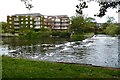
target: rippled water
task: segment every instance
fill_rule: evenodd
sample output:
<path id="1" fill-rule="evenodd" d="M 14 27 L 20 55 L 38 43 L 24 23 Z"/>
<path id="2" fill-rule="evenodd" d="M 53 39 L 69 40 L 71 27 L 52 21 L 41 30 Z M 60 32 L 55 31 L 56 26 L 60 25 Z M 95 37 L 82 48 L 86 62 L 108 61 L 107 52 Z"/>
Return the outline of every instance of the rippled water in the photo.
<path id="1" fill-rule="evenodd" d="M 119 41 L 118 37 L 112 37 L 105 35 L 96 35 L 91 38 L 86 39 L 82 41 L 70 42 L 61 43 L 53 44 L 39 44 L 41 43 L 36 44 L 32 44 L 28 46 L 24 45 L 20 46 L 13 46 L 15 47 L 8 45 L 10 44 L 5 44 L 0 46 L 0 51 L 1 55 L 6 55 L 14 57 L 18 57 L 31 59 L 44 60 L 48 61 L 63 62 L 75 63 L 90 64 L 94 65 L 99 66 L 111 67 L 120 68 L 119 60 Z"/>

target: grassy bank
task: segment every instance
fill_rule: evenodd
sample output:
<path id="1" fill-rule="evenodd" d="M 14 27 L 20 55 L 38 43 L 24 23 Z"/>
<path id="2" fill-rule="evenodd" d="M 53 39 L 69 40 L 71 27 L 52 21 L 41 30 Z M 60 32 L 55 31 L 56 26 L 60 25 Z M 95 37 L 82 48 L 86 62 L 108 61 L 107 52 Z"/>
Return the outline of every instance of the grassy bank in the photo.
<path id="1" fill-rule="evenodd" d="M 2 77 L 5 78 L 120 78 L 120 70 L 105 68 L 95 67 L 82 65 L 74 64 L 69 64 L 57 63 L 41 61 L 35 61 L 23 59 L 19 59 L 7 57 L 3 56 L 2 59 L 2 68 L 3 66 Z"/>
<path id="2" fill-rule="evenodd" d="M 80 41 L 85 39 L 88 38 L 92 37 L 94 34 L 95 33 L 85 33 L 83 34 L 75 34 L 71 36 L 71 39 L 74 41 L 79 41 L 80 39 Z"/>

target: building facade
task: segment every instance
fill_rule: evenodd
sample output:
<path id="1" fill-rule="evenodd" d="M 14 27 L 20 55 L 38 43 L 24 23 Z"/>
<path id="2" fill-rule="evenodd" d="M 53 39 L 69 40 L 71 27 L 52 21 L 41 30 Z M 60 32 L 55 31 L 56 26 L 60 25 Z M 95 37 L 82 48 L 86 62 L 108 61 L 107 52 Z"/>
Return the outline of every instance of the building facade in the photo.
<path id="1" fill-rule="evenodd" d="M 48 27 L 52 30 L 69 30 L 70 22 L 70 20 L 68 16 L 66 15 L 57 15 L 53 16 L 47 16 L 47 21 Z"/>
<path id="2" fill-rule="evenodd" d="M 31 14 L 16 14 L 11 16 L 7 16 L 7 20 L 8 28 L 11 30 L 17 30 L 32 29 L 38 30 L 42 27 L 43 27 L 53 30 L 69 30 L 70 22 L 70 20 L 68 16 L 66 15 L 61 15 L 47 16 L 43 15 L 39 13 L 35 13 Z"/>

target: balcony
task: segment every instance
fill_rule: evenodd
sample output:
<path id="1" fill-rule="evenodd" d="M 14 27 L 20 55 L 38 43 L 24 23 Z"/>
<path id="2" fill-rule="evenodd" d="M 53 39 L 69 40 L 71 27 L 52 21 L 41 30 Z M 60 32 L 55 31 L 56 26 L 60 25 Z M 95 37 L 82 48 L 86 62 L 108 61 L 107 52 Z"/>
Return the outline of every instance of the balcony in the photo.
<path id="1" fill-rule="evenodd" d="M 60 26 L 56 26 L 58 27 L 52 27 L 52 29 L 60 29 Z"/>
<path id="2" fill-rule="evenodd" d="M 69 22 L 69 20 L 62 20 L 62 22 Z"/>
<path id="3" fill-rule="evenodd" d="M 19 21 L 19 19 L 17 18 L 15 18 L 14 21 Z"/>
<path id="4" fill-rule="evenodd" d="M 60 26 L 62 24 L 58 23 L 60 24 L 53 24 L 56 26 Z"/>
<path id="5" fill-rule="evenodd" d="M 67 27 L 61 27 L 61 29 L 65 29 L 65 30 L 69 28 Z"/>
<path id="6" fill-rule="evenodd" d="M 14 25 L 19 25 L 19 23 L 14 23 Z"/>
<path id="7" fill-rule="evenodd" d="M 33 23 L 36 25 L 40 25 L 42 23 L 38 22 Z"/>
<path id="8" fill-rule="evenodd" d="M 13 28 L 18 29 L 19 29 L 19 26 L 16 26 Z"/>
<path id="9" fill-rule="evenodd" d="M 40 26 L 35 26 L 34 29 L 40 29 Z"/>
<path id="10" fill-rule="evenodd" d="M 62 26 L 69 26 L 69 24 L 65 23 L 66 24 L 62 24 Z"/>
<path id="11" fill-rule="evenodd" d="M 40 21 L 40 18 L 35 18 L 34 21 Z"/>

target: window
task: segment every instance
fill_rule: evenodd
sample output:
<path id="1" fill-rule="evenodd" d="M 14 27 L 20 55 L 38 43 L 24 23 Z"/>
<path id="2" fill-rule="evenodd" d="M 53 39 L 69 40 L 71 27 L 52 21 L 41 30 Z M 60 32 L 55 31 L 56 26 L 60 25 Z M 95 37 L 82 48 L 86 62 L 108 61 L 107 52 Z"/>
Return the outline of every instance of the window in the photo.
<path id="1" fill-rule="evenodd" d="M 23 22 L 20 23 L 23 24 Z"/>
<path id="2" fill-rule="evenodd" d="M 53 21 L 56 19 L 52 18 L 52 22 Z"/>
<path id="3" fill-rule="evenodd" d="M 11 18 L 10 16 L 9 20 L 13 19 Z"/>
<path id="4" fill-rule="evenodd" d="M 9 22 L 10 25 L 12 22 Z"/>
<path id="5" fill-rule="evenodd" d="M 30 25 L 30 28 L 33 28 L 33 25 Z"/>
<path id="6" fill-rule="evenodd" d="M 23 20 L 23 18 L 20 19 Z"/>
<path id="7" fill-rule="evenodd" d="M 25 23 L 28 24 L 28 22 Z"/>
<path id="8" fill-rule="evenodd" d="M 60 22 L 60 19 L 58 18 L 55 20 Z"/>
<path id="9" fill-rule="evenodd" d="M 30 17 L 30 21 L 31 20 L 34 18 Z"/>
<path id="10" fill-rule="evenodd" d="M 30 21 L 30 25 L 31 24 L 34 22 Z"/>
<path id="11" fill-rule="evenodd" d="M 28 20 L 28 18 L 25 19 Z"/>
<path id="12" fill-rule="evenodd" d="M 15 18 L 15 21 L 18 21 L 18 18 Z"/>
<path id="13" fill-rule="evenodd" d="M 15 26 L 15 29 L 19 29 L 19 26 Z"/>
<path id="14" fill-rule="evenodd" d="M 36 29 L 39 29 L 41 27 L 39 26 L 35 26 Z"/>
<path id="15" fill-rule="evenodd" d="M 19 23 L 14 23 L 15 25 L 19 25 Z"/>
<path id="16" fill-rule="evenodd" d="M 35 20 L 40 20 L 40 17 L 36 17 Z"/>
<path id="17" fill-rule="evenodd" d="M 40 22 L 36 22 L 36 24 L 40 24 Z"/>

